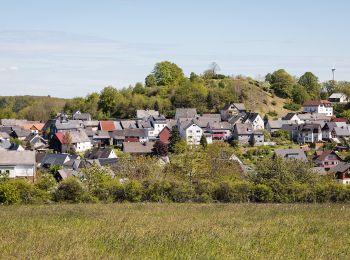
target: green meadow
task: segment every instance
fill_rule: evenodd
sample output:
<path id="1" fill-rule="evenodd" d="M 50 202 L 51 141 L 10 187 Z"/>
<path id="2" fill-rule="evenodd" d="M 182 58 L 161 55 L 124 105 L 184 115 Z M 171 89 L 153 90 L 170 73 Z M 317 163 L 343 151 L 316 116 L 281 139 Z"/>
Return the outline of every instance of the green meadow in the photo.
<path id="1" fill-rule="evenodd" d="M 117 259 L 194 259 L 304 259 L 315 258 L 320 259 L 349 258 L 350 226 L 348 219 L 350 218 L 350 206 L 345 204 L 178 204 L 73 204 L 0 206 L 0 259 Z"/>

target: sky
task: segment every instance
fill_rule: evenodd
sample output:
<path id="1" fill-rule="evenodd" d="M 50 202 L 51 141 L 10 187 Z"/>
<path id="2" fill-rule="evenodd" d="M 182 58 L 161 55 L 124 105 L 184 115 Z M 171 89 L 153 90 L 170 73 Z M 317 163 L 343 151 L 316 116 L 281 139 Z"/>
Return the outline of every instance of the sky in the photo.
<path id="1" fill-rule="evenodd" d="M 245 75 L 260 79 L 269 72 L 283 68 L 293 75 L 300 76 L 307 71 L 311 71 L 318 76 L 321 81 L 330 80 L 332 66 L 336 67 L 336 80 L 350 80 L 350 22 L 348 15 L 350 8 L 350 0 L 308 0 L 218 0 L 214 1 L 202 0 L 98 0 L 62 0 L 58 1 L 36 0 L 0 0 L 0 95 L 49 95 L 59 97 L 85 96 L 89 93 L 99 91 L 109 85 L 119 88 L 141 82 L 152 70 L 155 63 L 166 60 L 172 61 L 182 68 L 187 76 L 192 71 L 199 74 L 206 70 L 213 61 L 220 66 L 220 73 L 228 75 Z"/>

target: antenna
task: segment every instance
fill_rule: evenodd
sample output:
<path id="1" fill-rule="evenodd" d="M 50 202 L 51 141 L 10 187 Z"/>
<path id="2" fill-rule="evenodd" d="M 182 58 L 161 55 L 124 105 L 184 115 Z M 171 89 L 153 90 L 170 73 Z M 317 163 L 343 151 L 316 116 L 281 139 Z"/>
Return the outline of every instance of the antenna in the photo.
<path id="1" fill-rule="evenodd" d="M 333 79 L 333 83 L 335 80 L 335 73 L 336 69 L 334 64 L 333 66 L 332 71 Z"/>

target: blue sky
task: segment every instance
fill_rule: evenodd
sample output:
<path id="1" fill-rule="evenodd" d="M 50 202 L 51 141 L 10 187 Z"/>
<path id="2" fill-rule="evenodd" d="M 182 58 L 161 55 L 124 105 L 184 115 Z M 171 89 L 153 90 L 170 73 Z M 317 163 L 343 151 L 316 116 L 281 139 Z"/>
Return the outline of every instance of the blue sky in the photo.
<path id="1" fill-rule="evenodd" d="M 336 64 L 336 80 L 350 80 L 350 23 L 348 16 L 350 1 L 342 0 L 329 1 L 275 0 L 219 0 L 215 1 L 197 0 L 190 1 L 180 0 L 173 1 L 157 0 L 62 0 L 58 1 L 36 0 L 0 0 L 0 95 L 49 95 L 63 97 L 84 96 L 90 92 L 97 91 L 110 84 L 118 88 L 143 81 L 156 62 L 166 60 L 176 62 L 187 75 L 192 71 L 200 74 L 214 61 L 219 64 L 222 73 L 230 75 L 244 74 L 254 77 L 260 77 L 276 69 L 284 68 L 292 74 L 298 76 L 307 71 L 312 71 L 323 81 L 331 78 L 331 67 Z"/>

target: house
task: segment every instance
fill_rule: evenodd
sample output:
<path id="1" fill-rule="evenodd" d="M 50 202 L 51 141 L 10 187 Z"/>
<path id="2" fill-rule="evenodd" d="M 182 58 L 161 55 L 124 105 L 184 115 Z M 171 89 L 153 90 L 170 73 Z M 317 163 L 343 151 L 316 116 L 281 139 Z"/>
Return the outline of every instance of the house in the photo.
<path id="1" fill-rule="evenodd" d="M 94 144 L 96 144 L 101 147 L 109 146 L 113 144 L 113 138 L 111 137 L 112 133 L 105 131 L 104 131 L 99 130 L 94 133 L 93 132 L 92 140 Z"/>
<path id="2" fill-rule="evenodd" d="M 169 144 L 171 135 L 171 130 L 167 126 L 163 128 L 161 132 L 160 132 L 158 136 L 160 141 L 161 141 L 166 144 Z"/>
<path id="3" fill-rule="evenodd" d="M 158 136 L 161 131 L 167 126 L 167 122 L 165 117 L 163 116 L 153 116 L 149 117 L 149 120 L 153 129 L 149 132 L 149 136 Z"/>
<path id="4" fill-rule="evenodd" d="M 27 142 L 31 148 L 36 150 L 37 149 L 41 149 L 46 147 L 47 145 L 47 141 L 37 134 L 35 133 L 33 133 L 26 137 L 27 138 L 23 141 Z"/>
<path id="5" fill-rule="evenodd" d="M 301 149 L 275 149 L 274 153 L 274 157 L 280 157 L 284 159 L 293 159 L 306 161 L 307 159 L 307 158 L 304 151 Z"/>
<path id="6" fill-rule="evenodd" d="M 259 146 L 264 144 L 264 134 L 262 130 L 254 130 L 253 125 L 250 123 L 238 123 L 234 126 L 233 135 L 233 139 L 239 141 L 237 142 L 241 145 L 248 145 Z"/>
<path id="7" fill-rule="evenodd" d="M 103 158 L 106 159 L 117 158 L 117 156 L 114 151 L 113 149 L 109 148 L 95 148 L 93 149 L 87 153 L 86 158 L 89 159 L 99 159 Z"/>
<path id="8" fill-rule="evenodd" d="M 332 135 L 333 130 L 338 127 L 345 127 L 347 126 L 346 123 L 342 122 L 327 122 L 323 125 L 322 130 L 322 139 L 325 140 L 329 140 L 335 137 L 335 136 Z"/>
<path id="9" fill-rule="evenodd" d="M 158 117 L 159 116 L 159 112 L 155 110 L 136 110 L 136 118 L 139 119 L 144 119 L 148 118 L 152 116 Z"/>
<path id="10" fill-rule="evenodd" d="M 234 116 L 240 115 L 245 113 L 246 111 L 246 109 L 244 103 L 234 103 L 225 105 L 222 110 L 220 110 L 221 119 L 225 121 Z"/>
<path id="11" fill-rule="evenodd" d="M 91 121 L 92 118 L 90 113 L 82 113 L 78 110 L 74 112 L 72 116 L 72 119 L 75 120 L 87 121 Z"/>
<path id="12" fill-rule="evenodd" d="M 20 127 L 13 127 L 13 130 L 11 134 L 10 134 L 12 138 L 18 139 L 22 141 L 24 141 L 28 135 L 29 136 L 32 133 L 31 130 L 26 130 Z"/>
<path id="13" fill-rule="evenodd" d="M 91 121 L 91 120 L 89 121 L 83 121 L 83 125 L 85 130 L 87 130 L 87 129 L 94 132 L 98 130 L 99 125 L 99 121 L 93 120 L 95 121 Z"/>
<path id="14" fill-rule="evenodd" d="M 38 122 L 36 123 L 31 123 L 25 124 L 21 127 L 25 130 L 29 130 L 33 133 L 37 134 L 41 133 L 43 128 L 45 124 Z"/>
<path id="15" fill-rule="evenodd" d="M 300 118 L 301 122 L 301 123 L 305 123 L 319 121 L 328 122 L 332 120 L 333 119 L 326 114 L 322 113 L 301 113 L 297 115 Z"/>
<path id="16" fill-rule="evenodd" d="M 192 145 L 198 145 L 200 144 L 200 140 L 204 132 L 202 128 L 197 125 L 197 124 L 192 121 L 194 120 L 186 120 L 179 123 L 179 132 L 181 137 L 185 138 L 187 144 Z"/>
<path id="17" fill-rule="evenodd" d="M 333 116 L 333 106 L 331 102 L 327 100 L 313 100 L 309 101 L 306 101 L 303 105 L 303 111 L 307 113 L 317 113 L 324 114 L 330 117 Z"/>
<path id="18" fill-rule="evenodd" d="M 120 124 L 120 122 L 114 121 L 100 121 L 99 123 L 99 127 L 98 129 L 102 131 L 111 132 L 115 131 L 116 130 L 121 130 L 122 128 Z"/>
<path id="19" fill-rule="evenodd" d="M 65 163 L 66 163 L 72 159 L 74 159 L 78 158 L 78 157 L 68 154 L 56 154 L 46 153 L 48 154 L 44 154 L 42 158 L 41 157 L 39 162 L 38 160 L 38 164 L 40 167 L 49 168 L 56 165 L 58 166 L 62 166 L 63 167 Z"/>
<path id="20" fill-rule="evenodd" d="M 21 127 L 29 122 L 25 119 L 1 119 L 1 124 L 2 126 L 6 126 L 10 127 L 17 126 Z"/>
<path id="21" fill-rule="evenodd" d="M 181 118 L 192 119 L 197 117 L 198 116 L 196 108 L 176 108 L 175 116 L 175 120 L 177 120 Z"/>
<path id="22" fill-rule="evenodd" d="M 346 162 L 339 162 L 335 167 L 331 168 L 330 172 L 334 173 L 336 181 L 337 181 L 343 184 L 348 185 L 350 184 L 350 163 Z"/>
<path id="23" fill-rule="evenodd" d="M 113 139 L 113 144 L 121 146 L 123 143 L 124 142 L 139 142 L 144 143 L 149 141 L 148 134 L 148 130 L 146 129 L 123 129 L 121 130 L 117 130 L 112 133 L 111 136 Z"/>
<path id="24" fill-rule="evenodd" d="M 211 135 L 213 140 L 227 140 L 231 137 L 232 133 L 232 126 L 229 122 L 225 121 L 217 122 L 219 121 L 215 121 L 213 122 L 209 122 L 205 132 L 207 132 Z"/>
<path id="25" fill-rule="evenodd" d="M 253 113 L 249 112 L 242 118 L 241 122 L 244 124 L 252 124 L 254 130 L 259 130 L 264 129 L 264 122 L 262 118 L 258 113 Z"/>
<path id="26" fill-rule="evenodd" d="M 134 120 L 122 120 L 118 123 L 120 123 L 122 129 L 134 129 L 138 128 L 137 122 Z"/>
<path id="27" fill-rule="evenodd" d="M 0 173 L 8 174 L 9 178 L 25 178 L 34 181 L 36 172 L 36 168 L 35 151 L 6 151 L 0 150 Z"/>
<path id="28" fill-rule="evenodd" d="M 316 143 L 314 142 L 322 141 L 322 134 L 321 125 L 316 123 L 307 123 L 298 126 L 298 143 L 304 144 L 305 143 Z"/>
<path id="29" fill-rule="evenodd" d="M 67 132 L 80 131 L 84 126 L 83 121 L 79 120 L 55 120 L 53 124 L 50 128 L 51 128 L 53 134 L 58 133 L 63 133 Z"/>
<path id="30" fill-rule="evenodd" d="M 282 126 L 288 124 L 297 124 L 296 121 L 283 120 L 279 119 L 277 120 L 268 120 L 265 126 L 266 130 L 271 134 L 272 134 L 280 130 L 282 130 Z"/>
<path id="31" fill-rule="evenodd" d="M 350 131 L 349 127 L 350 126 L 345 125 L 339 126 L 333 128 L 332 133 L 333 134 L 331 134 L 333 138 L 342 139 L 348 140 L 350 137 Z"/>
<path id="32" fill-rule="evenodd" d="M 86 133 L 83 131 L 72 131 L 74 132 L 70 132 L 62 133 L 60 132 L 55 134 L 56 143 L 55 147 L 50 147 L 57 151 L 62 152 L 66 152 L 70 150 L 71 149 L 75 151 L 76 152 L 84 152 L 92 148 L 92 145 L 90 140 Z"/>
<path id="33" fill-rule="evenodd" d="M 282 116 L 282 121 L 286 121 L 293 122 L 297 124 L 301 124 L 305 122 L 299 118 L 301 117 L 296 113 L 287 113 L 287 115 L 283 117 Z"/>
<path id="34" fill-rule="evenodd" d="M 146 142 L 147 143 L 131 142 L 124 142 L 122 146 L 123 146 L 123 152 L 129 153 L 132 155 L 144 155 L 151 154 L 153 153 L 153 149 L 154 143 Z"/>
<path id="35" fill-rule="evenodd" d="M 328 99 L 329 102 L 336 103 L 347 103 L 349 102 L 349 98 L 346 94 L 342 93 L 333 93 Z"/>
<path id="36" fill-rule="evenodd" d="M 326 169 L 324 170 L 328 170 L 331 168 L 336 166 L 342 161 L 341 159 L 334 151 L 330 150 L 326 150 L 324 151 L 320 151 L 316 152 L 316 156 L 314 158 L 314 163 L 315 163 L 317 167 L 322 167 Z"/>

